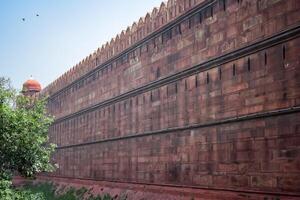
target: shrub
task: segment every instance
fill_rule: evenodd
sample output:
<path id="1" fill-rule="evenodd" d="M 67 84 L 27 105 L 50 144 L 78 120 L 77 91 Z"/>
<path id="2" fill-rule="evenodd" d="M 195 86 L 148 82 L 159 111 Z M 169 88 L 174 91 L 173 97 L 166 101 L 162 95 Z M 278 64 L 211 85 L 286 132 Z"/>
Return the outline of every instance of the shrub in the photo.
<path id="1" fill-rule="evenodd" d="M 42 193 L 32 193 L 32 192 L 28 190 L 24 190 L 12 189 L 11 186 L 11 181 L 4 180 L 0 180 L 0 199 L 3 200 L 46 200 L 46 199 Z"/>

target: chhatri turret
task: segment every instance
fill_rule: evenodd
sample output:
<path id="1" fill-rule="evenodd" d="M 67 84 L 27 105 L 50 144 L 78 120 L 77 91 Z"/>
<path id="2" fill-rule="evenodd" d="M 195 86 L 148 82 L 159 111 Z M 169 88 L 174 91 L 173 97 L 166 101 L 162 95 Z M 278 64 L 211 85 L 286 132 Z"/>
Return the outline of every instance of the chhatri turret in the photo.
<path id="1" fill-rule="evenodd" d="M 32 78 L 32 77 L 31 75 L 30 79 L 29 79 L 23 84 L 22 93 L 25 96 L 34 96 L 40 92 L 41 90 L 41 84 L 37 81 Z"/>

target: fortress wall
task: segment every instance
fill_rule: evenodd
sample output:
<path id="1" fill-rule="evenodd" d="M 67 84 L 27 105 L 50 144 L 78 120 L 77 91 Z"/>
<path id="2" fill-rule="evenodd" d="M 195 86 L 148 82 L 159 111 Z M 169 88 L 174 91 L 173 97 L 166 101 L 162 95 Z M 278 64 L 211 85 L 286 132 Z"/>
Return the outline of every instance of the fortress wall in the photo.
<path id="1" fill-rule="evenodd" d="M 49 176 L 90 179 L 112 181 L 180 185 L 187 187 L 201 187 L 233 189 L 241 191 L 247 190 L 265 192 L 289 193 L 298 194 L 299 189 L 299 129 L 300 125 L 299 110 L 300 97 L 299 64 L 300 60 L 298 55 L 300 39 L 297 38 L 208 70 L 128 99 L 64 121 L 55 124 L 50 132 L 51 141 L 58 143 L 59 147 L 53 159 L 59 164 L 59 169 Z M 250 69 L 247 63 L 250 56 Z M 283 46 L 286 52 L 283 56 Z M 198 76 L 199 83 L 195 82 Z"/>
<path id="2" fill-rule="evenodd" d="M 300 172 L 299 163 L 300 153 L 299 148 L 300 76 L 300 17 L 299 13 L 300 2 L 296 0 L 229 0 L 225 1 L 207 1 L 184 19 L 173 24 L 171 37 L 168 31 L 158 34 L 119 57 L 106 63 L 103 67 L 98 68 L 91 67 L 92 72 L 86 80 L 84 76 L 76 83 L 49 97 L 49 111 L 57 117 L 49 132 L 50 140 L 58 145 L 54 158 L 60 168 L 50 176 L 148 184 L 168 185 L 239 191 L 250 191 L 263 194 L 270 192 L 280 195 L 291 195 L 300 196 L 299 180 Z M 121 40 L 130 32 L 139 30 L 142 20 L 105 46 L 100 52 L 108 53 L 91 55 L 91 59 L 105 56 L 100 59 L 100 63 L 122 49 L 133 44 L 149 33 L 139 33 L 132 35 L 129 40 Z M 153 26 L 156 31 L 164 25 L 164 15 Z M 158 16 L 164 6 L 145 17 L 144 21 L 151 20 L 150 16 Z M 175 6 L 172 10 L 182 14 L 189 13 Z M 171 14 L 165 16 L 167 20 L 181 19 Z M 118 45 L 112 49 L 108 47 L 118 41 Z M 93 63 L 88 59 L 82 63 Z M 203 19 L 199 21 L 199 11 Z M 50 92 L 47 88 L 44 93 Z M 81 73 L 86 73 L 78 68 Z"/>
<path id="3" fill-rule="evenodd" d="M 300 128 L 300 115 L 299 113 L 288 115 L 247 121 L 196 129 L 179 131 L 167 133 L 99 143 L 84 146 L 61 149 L 56 152 L 55 159 L 59 164 L 59 168 L 54 176 L 110 181 L 146 183 L 180 185 L 187 187 L 192 186 L 215 188 L 231 189 L 242 191 L 250 190 L 263 192 L 294 193 L 299 194 L 300 187 L 299 180 L 299 162 Z"/>
<path id="4" fill-rule="evenodd" d="M 66 146 L 116 137 L 122 137 L 134 134 L 140 134 L 145 132 L 162 130 L 170 128 L 178 127 L 200 123 L 213 122 L 217 120 L 257 113 L 292 107 L 299 105 L 300 89 L 300 79 L 298 79 L 300 71 L 299 64 L 300 60 L 297 56 L 300 49 L 300 38 L 295 39 L 232 61 L 223 63 L 216 67 L 196 73 L 165 85 L 161 85 L 148 91 L 142 91 L 123 100 L 116 101 L 68 118 L 60 121 L 56 121 L 49 133 L 54 142 L 61 146 Z"/>
<path id="5" fill-rule="evenodd" d="M 148 40 L 140 45 L 133 51 L 123 54 L 120 58 L 107 63 L 105 67 L 98 70 L 69 87 L 68 87 L 58 94 L 50 96 L 49 107 L 52 114 L 59 118 L 125 93 L 162 78 L 204 62 L 211 58 L 217 57 L 233 50 L 238 49 L 259 39 L 267 37 L 298 21 L 292 17 L 298 8 L 297 2 L 292 0 L 275 2 L 276 3 L 268 2 L 268 6 L 262 1 L 258 2 L 254 1 L 243 1 L 239 3 L 235 0 L 226 1 L 225 8 L 222 1 L 217 1 L 210 6 L 195 13 L 176 25 L 173 29 Z M 211 16 L 211 8 L 214 14 Z M 201 24 L 199 20 L 201 14 Z"/>

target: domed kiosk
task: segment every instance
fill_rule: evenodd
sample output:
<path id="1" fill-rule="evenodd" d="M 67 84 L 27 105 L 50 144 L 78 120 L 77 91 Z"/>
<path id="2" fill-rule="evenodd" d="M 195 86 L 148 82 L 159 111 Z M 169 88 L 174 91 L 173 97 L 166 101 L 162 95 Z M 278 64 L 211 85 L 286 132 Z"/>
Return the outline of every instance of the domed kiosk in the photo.
<path id="1" fill-rule="evenodd" d="M 23 85 L 22 91 L 23 95 L 28 96 L 32 96 L 40 92 L 41 90 L 41 85 L 38 81 L 34 80 L 31 76 L 30 79 L 26 81 Z"/>

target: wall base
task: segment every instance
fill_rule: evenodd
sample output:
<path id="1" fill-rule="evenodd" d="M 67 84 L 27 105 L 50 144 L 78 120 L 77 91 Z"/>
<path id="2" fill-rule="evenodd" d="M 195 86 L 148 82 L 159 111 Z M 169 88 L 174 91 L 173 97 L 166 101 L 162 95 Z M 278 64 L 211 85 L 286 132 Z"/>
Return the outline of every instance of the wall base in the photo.
<path id="1" fill-rule="evenodd" d="M 250 200 L 300 200 L 300 194 L 286 193 L 266 193 L 254 191 L 240 191 L 217 189 L 194 188 L 166 186 L 153 185 L 143 184 L 123 183 L 115 182 L 101 181 L 78 179 L 66 178 L 43 176 L 38 176 L 36 180 L 26 180 L 20 177 L 15 177 L 13 181 L 14 185 L 20 185 L 28 183 L 52 182 L 60 185 L 64 185 L 71 186 L 77 188 L 85 187 L 89 189 L 92 188 L 92 194 L 104 194 L 108 193 L 112 196 L 116 197 L 116 199 L 121 196 L 127 196 L 127 200 L 228 200 L 241 200 L 245 199 Z"/>

